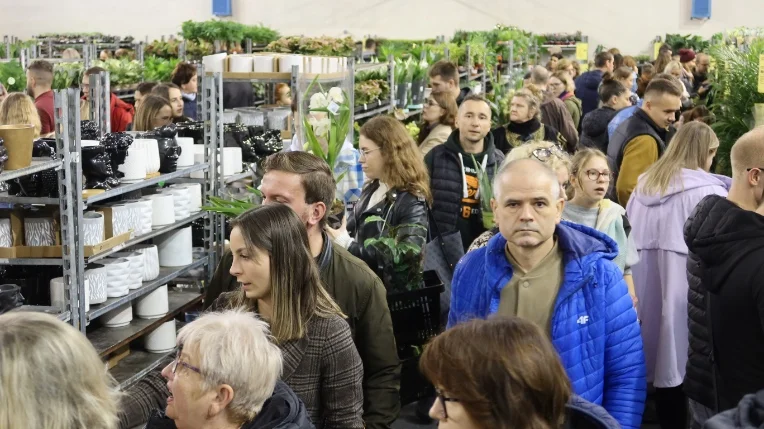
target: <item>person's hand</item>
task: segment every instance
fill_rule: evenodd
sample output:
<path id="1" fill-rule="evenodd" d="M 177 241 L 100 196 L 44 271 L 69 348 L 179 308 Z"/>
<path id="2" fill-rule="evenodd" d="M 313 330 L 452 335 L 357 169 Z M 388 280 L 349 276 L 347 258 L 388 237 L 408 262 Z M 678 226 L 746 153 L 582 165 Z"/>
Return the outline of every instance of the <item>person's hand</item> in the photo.
<path id="1" fill-rule="evenodd" d="M 343 217 L 341 226 L 337 229 L 334 229 L 328 226 L 325 227 L 327 234 L 332 238 L 330 239 L 335 240 L 339 237 L 347 234 L 347 218 Z"/>

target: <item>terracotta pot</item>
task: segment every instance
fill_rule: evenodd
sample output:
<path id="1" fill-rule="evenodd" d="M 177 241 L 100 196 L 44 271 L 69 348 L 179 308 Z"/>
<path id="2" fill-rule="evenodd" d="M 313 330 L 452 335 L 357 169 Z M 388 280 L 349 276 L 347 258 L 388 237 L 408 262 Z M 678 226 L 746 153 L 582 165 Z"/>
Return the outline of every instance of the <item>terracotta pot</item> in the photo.
<path id="1" fill-rule="evenodd" d="M 14 170 L 23 168 L 31 165 L 33 147 L 34 129 L 33 125 L 4 125 L 0 127 L 0 138 L 4 140 L 4 144 L 8 153 L 8 159 L 5 164 L 5 170 Z"/>

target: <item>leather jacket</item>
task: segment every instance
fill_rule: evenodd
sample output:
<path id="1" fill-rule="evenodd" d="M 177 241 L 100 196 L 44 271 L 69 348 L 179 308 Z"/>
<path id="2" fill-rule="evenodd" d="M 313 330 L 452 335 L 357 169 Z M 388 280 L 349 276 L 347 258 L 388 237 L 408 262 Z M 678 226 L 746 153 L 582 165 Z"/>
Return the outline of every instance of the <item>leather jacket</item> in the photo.
<path id="1" fill-rule="evenodd" d="M 425 198 L 416 196 L 408 192 L 394 189 L 389 190 L 382 201 L 369 208 L 370 198 L 379 187 L 379 183 L 376 179 L 364 188 L 352 215 L 348 218 L 347 229 L 354 240 L 347 249 L 350 253 L 366 262 L 371 269 L 382 279 L 385 286 L 389 288 L 390 273 L 385 270 L 386 264 L 390 268 L 390 263 L 385 264 L 384 256 L 375 248 L 371 246 L 364 246 L 365 240 L 386 235 L 390 226 L 414 224 L 425 228 L 402 228 L 397 231 L 396 240 L 410 243 L 420 247 L 423 252 L 427 237 L 428 218 Z M 365 221 L 372 216 L 380 216 L 386 222 L 369 222 Z"/>

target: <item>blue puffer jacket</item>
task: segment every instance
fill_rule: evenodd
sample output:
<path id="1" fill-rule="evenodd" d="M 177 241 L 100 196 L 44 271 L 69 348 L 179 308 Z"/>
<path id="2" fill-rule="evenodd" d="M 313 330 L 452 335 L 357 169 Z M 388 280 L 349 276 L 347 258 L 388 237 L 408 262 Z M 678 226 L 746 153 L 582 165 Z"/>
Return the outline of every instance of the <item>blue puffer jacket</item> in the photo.
<path id="1" fill-rule="evenodd" d="M 621 272 L 612 260 L 617 253 L 617 245 L 611 238 L 591 228 L 563 221 L 555 228 L 559 246 L 563 253 L 564 279 L 557 296 L 551 322 L 551 338 L 571 381 L 574 392 L 589 401 L 602 406 L 625 428 L 640 428 L 646 393 L 646 372 L 641 335 L 635 311 Z M 491 239 L 486 247 L 472 251 L 463 257 L 457 265 L 453 279 L 448 327 L 473 318 L 484 318 L 498 311 L 501 291 L 511 278 L 512 269 L 505 255 L 506 240 L 500 233 Z"/>
<path id="2" fill-rule="evenodd" d="M 598 89 L 603 77 L 603 73 L 600 69 L 595 69 L 584 73 L 575 80 L 575 96 L 581 100 L 582 104 L 582 118 L 588 113 L 598 108 L 599 100 Z"/>

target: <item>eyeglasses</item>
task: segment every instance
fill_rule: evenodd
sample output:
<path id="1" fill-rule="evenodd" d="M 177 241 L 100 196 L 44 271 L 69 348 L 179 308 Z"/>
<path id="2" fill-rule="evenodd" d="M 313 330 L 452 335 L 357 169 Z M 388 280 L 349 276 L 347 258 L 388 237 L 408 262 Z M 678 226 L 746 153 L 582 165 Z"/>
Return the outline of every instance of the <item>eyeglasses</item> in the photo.
<path id="1" fill-rule="evenodd" d="M 601 172 L 594 169 L 591 169 L 586 171 L 587 178 L 592 181 L 596 181 L 601 177 L 605 177 L 608 181 L 612 180 L 613 176 L 612 172 L 608 171 L 605 171 Z"/>
<path id="2" fill-rule="evenodd" d="M 560 159 L 566 159 L 567 155 L 558 145 L 553 145 L 547 148 L 540 148 L 536 149 L 532 152 L 532 156 L 538 160 L 545 163 L 549 160 L 552 155 L 554 155 Z"/>
<path id="3" fill-rule="evenodd" d="M 360 157 L 358 158 L 365 158 L 371 153 L 381 150 L 381 148 L 376 148 L 378 149 L 366 150 L 361 150 L 360 153 Z"/>
<path id="4" fill-rule="evenodd" d="M 436 398 L 440 403 L 442 411 L 441 419 L 448 419 L 448 416 L 446 406 L 446 402 L 460 402 L 460 400 L 455 398 L 446 397 L 443 392 L 436 388 Z"/>
<path id="5" fill-rule="evenodd" d="M 179 365 L 189 369 L 201 375 L 202 373 L 200 369 L 182 361 L 180 359 L 182 352 L 182 347 L 178 347 L 176 350 L 176 356 L 171 369 L 173 374 L 176 374 L 177 369 Z"/>

